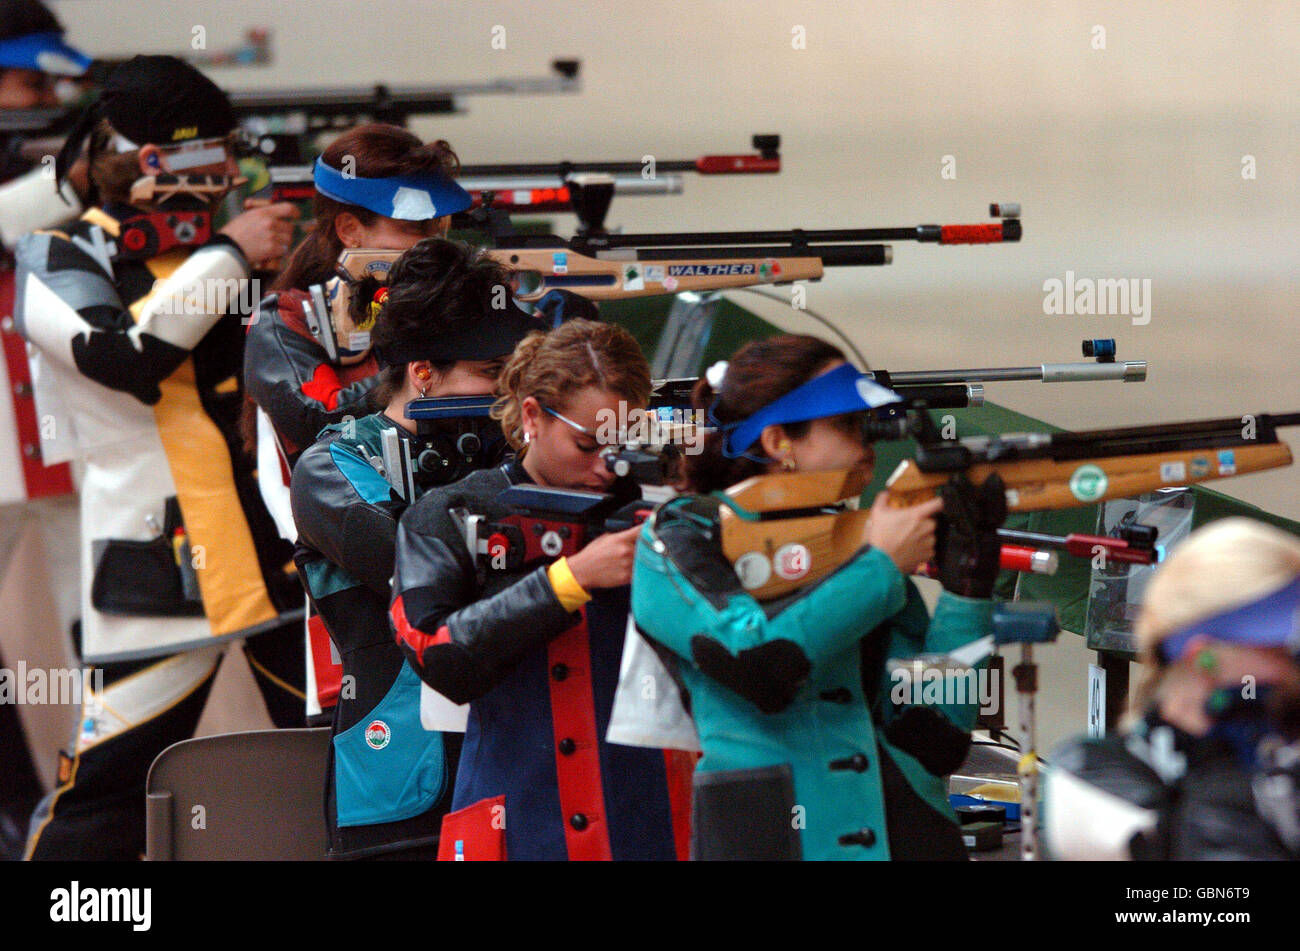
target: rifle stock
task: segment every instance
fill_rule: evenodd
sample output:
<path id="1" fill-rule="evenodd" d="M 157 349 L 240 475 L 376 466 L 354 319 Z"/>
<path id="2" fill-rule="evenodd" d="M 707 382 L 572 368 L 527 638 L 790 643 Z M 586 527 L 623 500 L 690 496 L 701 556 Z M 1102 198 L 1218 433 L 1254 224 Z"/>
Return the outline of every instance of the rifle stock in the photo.
<path id="1" fill-rule="evenodd" d="M 923 471 L 916 459 L 904 459 L 886 482 L 887 505 L 903 508 L 931 500 L 958 470 L 978 485 L 995 472 L 1005 481 L 1008 511 L 1025 512 L 1072 508 L 1172 487 L 1179 487 L 1287 466 L 1293 462 L 1290 447 L 1275 436 L 1279 426 L 1300 424 L 1300 415 L 1259 416 L 1260 438 L 1225 435 L 1224 427 L 1237 420 L 1214 420 L 1088 433 L 1059 433 L 1060 444 L 1018 442 L 1011 436 L 1007 444 L 1041 456 L 945 466 L 943 471 Z M 726 492 L 720 515 L 722 548 L 748 591 L 761 602 L 777 598 L 829 575 L 865 544 L 869 513 L 844 504 L 862 490 L 861 473 L 842 472 L 773 474 L 746 480 Z M 1129 446 L 1140 439 L 1183 443 L 1178 447 L 1150 453 L 1118 452 L 1105 446 Z M 932 450 L 960 446 L 958 441 L 922 448 Z M 1053 451 L 1068 458 L 1049 458 Z"/>
<path id="2" fill-rule="evenodd" d="M 1163 488 L 1187 485 L 1286 466 L 1293 462 L 1289 446 L 1283 442 L 1236 446 L 1231 449 L 1191 449 L 1159 453 L 1064 461 L 1037 459 L 975 464 L 966 473 L 977 485 L 996 471 L 1006 484 L 1008 510 L 1023 512 L 1070 508 L 1112 499 L 1133 496 Z M 914 459 L 903 460 L 886 483 L 889 504 L 895 508 L 915 505 L 934 497 L 951 473 L 921 471 Z"/>

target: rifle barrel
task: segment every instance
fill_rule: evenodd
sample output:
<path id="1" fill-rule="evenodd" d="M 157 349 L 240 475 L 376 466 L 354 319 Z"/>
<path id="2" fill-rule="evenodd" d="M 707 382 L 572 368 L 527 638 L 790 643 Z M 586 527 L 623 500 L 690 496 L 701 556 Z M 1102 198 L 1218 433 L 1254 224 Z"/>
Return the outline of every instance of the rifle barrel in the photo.
<path id="1" fill-rule="evenodd" d="M 1073 363 L 1041 364 L 1037 366 L 921 371 L 889 372 L 889 379 L 899 385 L 925 385 L 968 382 L 1038 381 L 1047 383 L 1119 380 L 1123 382 L 1139 382 L 1145 380 L 1147 373 L 1146 361 L 1134 361 L 1102 363 L 1084 361 Z"/>
<path id="2" fill-rule="evenodd" d="M 784 243 L 802 245 L 833 242 L 938 241 L 940 229 L 961 227 L 1002 229 L 999 233 L 1006 236 L 996 240 L 1018 240 L 1019 235 L 1012 239 L 1006 232 L 1007 221 L 968 226 L 951 226 L 929 225 L 895 228 L 833 229 L 806 230 L 797 228 L 786 230 L 604 235 L 586 237 L 584 241 L 591 251 L 632 247 L 674 247 L 707 244 L 746 245 L 772 243 Z"/>
<path id="3" fill-rule="evenodd" d="M 668 261 L 698 259 L 762 258 L 820 258 L 824 266 L 859 266 L 886 265 L 892 263 L 892 249 L 889 245 L 864 244 L 860 245 L 825 245 L 812 247 L 800 245 L 775 246 L 697 247 L 635 249 L 636 259 L 642 261 Z M 571 245 L 572 250 L 581 253 L 581 249 Z M 610 261 L 622 258 L 610 256 Z"/>

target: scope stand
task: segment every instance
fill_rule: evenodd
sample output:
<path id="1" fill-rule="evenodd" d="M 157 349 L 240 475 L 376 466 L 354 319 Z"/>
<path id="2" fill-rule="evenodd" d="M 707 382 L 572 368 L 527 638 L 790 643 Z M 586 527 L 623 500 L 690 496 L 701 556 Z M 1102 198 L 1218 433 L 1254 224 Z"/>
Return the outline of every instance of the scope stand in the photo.
<path id="1" fill-rule="evenodd" d="M 1036 720 L 1037 666 L 1033 659 L 1033 644 L 1054 642 L 1060 630 L 1054 605 L 1046 602 L 1008 602 L 997 605 L 993 617 L 993 637 L 997 645 L 1018 643 L 1021 647 L 1020 661 L 1012 670 L 1018 696 L 1018 728 L 1021 757 L 1017 769 L 1020 779 L 1021 860 L 1030 861 L 1038 859 L 1037 835 L 1038 756 L 1036 745 Z"/>

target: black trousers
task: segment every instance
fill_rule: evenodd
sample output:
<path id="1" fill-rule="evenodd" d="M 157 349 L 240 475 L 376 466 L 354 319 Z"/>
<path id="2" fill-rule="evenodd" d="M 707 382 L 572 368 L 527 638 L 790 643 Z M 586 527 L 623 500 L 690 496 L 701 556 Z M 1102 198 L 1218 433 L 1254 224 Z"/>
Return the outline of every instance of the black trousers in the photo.
<path id="1" fill-rule="evenodd" d="M 218 655 L 210 670 L 179 686 L 184 693 L 168 706 L 118 734 L 78 752 L 75 739 L 72 753 L 61 754 L 59 785 L 39 803 L 32 816 L 26 857 L 35 860 L 134 860 L 142 857 L 145 849 L 145 783 L 151 763 L 166 747 L 194 736 L 222 658 Z M 302 727 L 305 720 L 305 659 L 301 622 L 291 622 L 246 641 L 243 648 L 271 718 L 277 728 Z M 105 691 L 130 677 L 160 676 L 170 658 L 158 658 L 136 663 L 107 665 L 102 668 Z"/>

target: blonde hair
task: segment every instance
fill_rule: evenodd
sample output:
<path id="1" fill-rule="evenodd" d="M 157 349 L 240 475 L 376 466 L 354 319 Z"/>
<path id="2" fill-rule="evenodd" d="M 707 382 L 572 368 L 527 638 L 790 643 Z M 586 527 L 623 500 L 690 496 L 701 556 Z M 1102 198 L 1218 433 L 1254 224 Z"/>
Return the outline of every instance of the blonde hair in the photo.
<path id="1" fill-rule="evenodd" d="M 497 389 L 499 397 L 492 409 L 492 416 L 499 421 L 510 445 L 522 456 L 527 449 L 523 441 L 522 402 L 531 395 L 541 404 L 559 412 L 565 409 L 568 398 L 580 390 L 593 386 L 616 394 L 634 406 L 643 408 L 648 404 L 651 391 L 650 371 L 644 356 L 634 337 L 620 325 L 575 318 L 548 332 L 533 332 L 519 343 L 500 374 Z"/>
<path id="2" fill-rule="evenodd" d="M 1158 656 L 1159 645 L 1166 637 L 1194 623 L 1257 600 L 1286 586 L 1300 576 L 1300 538 L 1272 526 L 1240 516 L 1215 521 L 1192 532 L 1157 570 L 1146 590 L 1135 628 L 1143 670 L 1133 703 L 1125 716 L 1128 723 L 1142 716 L 1147 706 L 1157 698 L 1167 670 Z"/>

